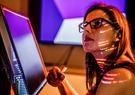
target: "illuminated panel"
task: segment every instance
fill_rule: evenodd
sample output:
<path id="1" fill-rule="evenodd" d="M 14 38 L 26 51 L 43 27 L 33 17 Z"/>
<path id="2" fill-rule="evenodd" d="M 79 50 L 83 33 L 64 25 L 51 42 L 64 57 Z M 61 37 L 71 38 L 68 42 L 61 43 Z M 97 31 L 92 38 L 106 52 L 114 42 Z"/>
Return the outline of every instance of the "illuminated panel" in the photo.
<path id="1" fill-rule="evenodd" d="M 59 44 L 63 43 L 64 45 L 64 43 L 67 44 L 75 44 L 79 45 L 82 39 L 82 33 L 78 33 L 78 23 L 82 21 L 82 18 L 73 18 L 75 19 L 71 18 L 73 19 L 65 19 L 62 24 L 59 30 L 59 31 L 56 36 L 54 40 L 54 43 Z"/>
<path id="2" fill-rule="evenodd" d="M 41 18 L 40 25 L 41 23 L 40 28 L 40 32 L 41 30 L 40 35 L 40 40 L 42 41 L 49 42 L 53 42 L 53 39 L 54 41 L 56 34 L 57 36 L 57 32 L 58 32 L 60 27 L 63 20 L 63 19 L 60 13 L 55 5 L 55 2 L 54 4 L 53 0 L 42 0 L 41 5 L 42 3 L 41 7 L 42 5 L 41 12 L 41 16 L 40 20 Z"/>
<path id="3" fill-rule="evenodd" d="M 84 0 L 86 1 L 82 0 L 42 0 L 41 13 L 41 18 L 40 25 L 41 23 L 40 30 L 40 41 L 47 42 L 53 42 L 57 44 L 77 44 L 81 45 L 81 34 L 79 34 L 78 29 L 78 24 L 82 22 L 82 17 L 84 16 L 85 12 L 90 5 L 96 2 L 106 3 L 107 4 L 116 6 L 121 12 L 125 12 L 125 6 L 126 0 Z M 79 19 L 78 20 L 78 21 L 75 20 Z M 73 40 L 72 38 L 73 36 Z"/>

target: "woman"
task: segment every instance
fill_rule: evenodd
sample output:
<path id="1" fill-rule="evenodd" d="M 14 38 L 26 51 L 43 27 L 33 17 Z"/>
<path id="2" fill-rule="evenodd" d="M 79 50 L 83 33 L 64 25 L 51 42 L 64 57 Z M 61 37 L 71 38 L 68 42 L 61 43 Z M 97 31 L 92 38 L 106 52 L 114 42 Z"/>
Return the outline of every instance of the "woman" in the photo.
<path id="1" fill-rule="evenodd" d="M 135 60 L 132 53 L 130 43 L 130 32 L 127 20 L 117 8 L 103 4 L 95 4 L 88 9 L 84 17 L 84 21 L 79 25 L 79 31 L 83 33 L 82 40 L 83 44 L 83 48 L 86 53 L 86 83 L 87 91 L 88 89 L 87 95 L 134 95 L 135 93 L 135 77 L 134 73 L 135 65 Z M 48 83 L 52 85 L 53 86 L 58 86 L 59 90 L 62 95 L 78 95 L 78 94 L 71 86 L 68 82 L 66 78 L 64 78 L 64 74 L 60 70 L 58 67 L 54 67 L 49 73 L 47 79 L 48 77 Z"/>

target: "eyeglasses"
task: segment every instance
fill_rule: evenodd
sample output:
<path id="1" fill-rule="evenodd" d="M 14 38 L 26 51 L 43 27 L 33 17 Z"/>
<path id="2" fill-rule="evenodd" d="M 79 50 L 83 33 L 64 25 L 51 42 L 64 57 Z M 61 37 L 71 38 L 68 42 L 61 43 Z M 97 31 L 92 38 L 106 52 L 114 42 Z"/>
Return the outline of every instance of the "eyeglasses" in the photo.
<path id="1" fill-rule="evenodd" d="M 90 25 L 90 28 L 93 29 L 97 29 L 106 24 L 107 23 L 108 23 L 113 26 L 113 23 L 112 22 L 107 20 L 103 18 L 95 18 L 97 19 L 93 19 L 93 20 L 88 22 L 88 21 L 83 22 L 79 24 L 79 32 L 81 33 L 86 29 L 84 28 L 88 25 Z"/>

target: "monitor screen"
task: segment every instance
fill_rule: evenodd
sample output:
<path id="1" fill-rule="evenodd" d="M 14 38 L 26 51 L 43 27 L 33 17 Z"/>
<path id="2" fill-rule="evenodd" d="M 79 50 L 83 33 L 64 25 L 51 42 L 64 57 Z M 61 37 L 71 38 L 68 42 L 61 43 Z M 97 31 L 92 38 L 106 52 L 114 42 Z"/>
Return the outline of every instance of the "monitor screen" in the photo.
<path id="1" fill-rule="evenodd" d="M 89 6 L 95 2 L 99 2 L 108 4 L 109 5 L 113 5 L 117 7 L 120 11 L 124 13 L 125 11 L 125 6 L 126 0 L 84 0 L 64 0 L 41 0 L 40 13 L 40 32 L 39 41 L 44 42 L 59 44 L 66 44 L 79 45 L 83 44 L 81 43 L 82 37 L 81 39 L 82 33 L 79 33 L 78 25 L 83 21 L 83 17 L 85 13 L 85 12 Z"/>
<path id="2" fill-rule="evenodd" d="M 18 74 L 19 73 L 15 71 L 19 69 L 17 68 L 21 68 L 22 71 L 19 72 L 23 73 L 24 78 L 26 85 L 25 83 L 28 93 L 31 95 L 36 95 L 41 89 L 46 82 L 45 73 L 46 73 L 45 70 L 44 62 L 42 58 L 34 35 L 33 32 L 31 25 L 31 24 L 28 18 L 14 12 L 6 8 L 2 7 L 1 7 L 5 24 L 7 29 L 7 31 L 1 31 L 3 32 L 2 35 L 5 32 L 9 32 L 3 35 L 9 35 L 7 36 L 11 42 L 10 45 L 7 45 L 8 51 L 9 54 L 8 54 L 11 60 L 11 64 L 14 70 L 14 74 Z M 9 44 L 6 42 L 5 40 L 5 44 Z M 3 39 L 7 39 L 5 38 L 3 36 Z M 9 48 L 8 48 L 9 46 L 11 47 Z M 19 66 L 21 67 L 16 67 Z"/>

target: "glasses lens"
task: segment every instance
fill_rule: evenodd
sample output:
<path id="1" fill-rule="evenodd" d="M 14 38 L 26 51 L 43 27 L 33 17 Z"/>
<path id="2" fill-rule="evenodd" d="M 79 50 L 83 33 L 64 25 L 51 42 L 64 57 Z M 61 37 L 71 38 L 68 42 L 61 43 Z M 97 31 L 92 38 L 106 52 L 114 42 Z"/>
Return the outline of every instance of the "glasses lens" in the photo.
<path id="1" fill-rule="evenodd" d="M 79 32 L 82 33 L 85 29 L 85 27 L 89 24 L 92 30 L 93 29 L 97 29 L 101 27 L 105 24 L 108 23 L 112 25 L 111 22 L 108 21 L 103 18 L 99 18 L 95 19 L 91 21 L 87 22 L 82 22 L 84 23 L 79 24 Z"/>
<path id="2" fill-rule="evenodd" d="M 90 25 L 92 29 L 96 29 L 102 26 L 104 24 L 102 22 L 104 21 L 101 19 L 94 19 L 96 20 L 92 20 L 90 23 Z"/>

